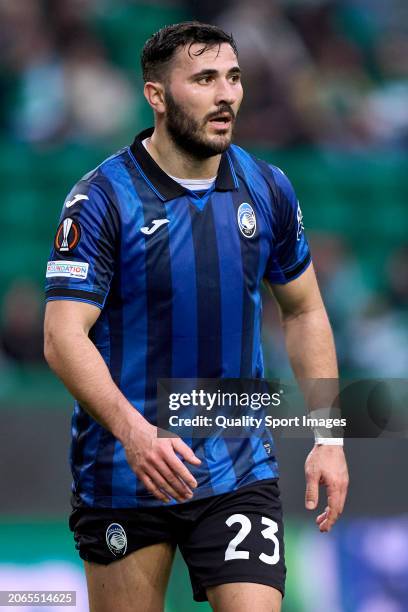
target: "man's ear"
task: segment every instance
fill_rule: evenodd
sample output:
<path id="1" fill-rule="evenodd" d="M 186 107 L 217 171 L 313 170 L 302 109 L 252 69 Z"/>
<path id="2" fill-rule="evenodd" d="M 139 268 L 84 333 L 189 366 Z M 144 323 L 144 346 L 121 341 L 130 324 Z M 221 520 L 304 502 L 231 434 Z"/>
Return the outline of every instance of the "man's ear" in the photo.
<path id="1" fill-rule="evenodd" d="M 158 82 L 152 82 L 150 81 L 145 83 L 144 88 L 144 95 L 149 104 L 155 112 L 162 115 L 165 111 L 165 102 L 164 87 L 162 83 Z"/>

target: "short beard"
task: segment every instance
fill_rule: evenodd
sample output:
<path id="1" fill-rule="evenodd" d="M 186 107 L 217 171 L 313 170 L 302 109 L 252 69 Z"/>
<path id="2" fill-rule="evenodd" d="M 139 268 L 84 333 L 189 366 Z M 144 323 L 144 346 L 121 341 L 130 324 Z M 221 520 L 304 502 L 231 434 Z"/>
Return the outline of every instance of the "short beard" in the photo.
<path id="1" fill-rule="evenodd" d="M 203 160 L 213 156 L 221 154 L 227 150 L 231 143 L 232 137 L 226 136 L 221 140 L 214 142 L 202 135 L 202 131 L 205 124 L 205 121 L 201 127 L 197 121 L 183 110 L 182 106 L 177 103 L 167 87 L 165 92 L 166 112 L 166 127 L 173 141 L 177 147 L 196 159 Z M 224 108 L 220 108 L 218 112 L 232 112 L 229 106 L 224 105 Z"/>

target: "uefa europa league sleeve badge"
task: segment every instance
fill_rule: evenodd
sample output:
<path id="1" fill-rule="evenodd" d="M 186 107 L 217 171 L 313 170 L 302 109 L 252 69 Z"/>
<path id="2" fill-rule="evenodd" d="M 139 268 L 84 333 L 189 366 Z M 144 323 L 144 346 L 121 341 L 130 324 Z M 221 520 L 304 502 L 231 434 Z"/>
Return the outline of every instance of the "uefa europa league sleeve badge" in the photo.
<path id="1" fill-rule="evenodd" d="M 69 253 L 78 245 L 81 235 L 81 230 L 79 224 L 71 218 L 69 217 L 62 221 L 57 230 L 54 242 L 55 250 L 60 253 Z"/>

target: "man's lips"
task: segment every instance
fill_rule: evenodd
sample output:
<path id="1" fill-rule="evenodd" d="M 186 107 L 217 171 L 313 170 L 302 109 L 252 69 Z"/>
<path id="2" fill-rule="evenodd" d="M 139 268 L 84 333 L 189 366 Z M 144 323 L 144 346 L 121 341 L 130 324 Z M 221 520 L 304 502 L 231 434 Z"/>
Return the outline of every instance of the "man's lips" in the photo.
<path id="1" fill-rule="evenodd" d="M 232 123 L 233 119 L 232 115 L 229 113 L 221 113 L 209 119 L 208 122 L 212 124 L 214 127 L 221 128 L 226 128 Z"/>

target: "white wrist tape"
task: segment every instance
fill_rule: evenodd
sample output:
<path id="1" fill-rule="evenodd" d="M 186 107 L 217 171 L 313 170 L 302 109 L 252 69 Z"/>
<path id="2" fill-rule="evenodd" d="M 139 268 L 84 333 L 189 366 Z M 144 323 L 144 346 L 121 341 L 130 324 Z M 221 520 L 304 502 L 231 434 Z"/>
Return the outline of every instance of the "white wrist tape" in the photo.
<path id="1" fill-rule="evenodd" d="M 316 436 L 315 437 L 315 444 L 320 445 L 324 445 L 343 446 L 344 444 L 344 439 L 342 438 L 324 438 Z"/>
<path id="2" fill-rule="evenodd" d="M 343 446 L 344 442 L 343 437 L 330 437 L 324 434 L 330 433 L 330 430 L 324 427 L 317 427 L 313 428 L 315 439 L 315 444 L 324 445 Z M 316 409 L 310 412 L 309 417 L 316 418 L 325 419 L 329 417 L 334 418 L 341 418 L 341 413 L 339 409 L 331 407 L 332 408 L 324 408 Z"/>

